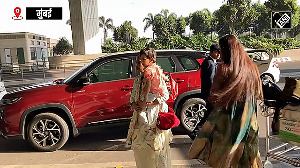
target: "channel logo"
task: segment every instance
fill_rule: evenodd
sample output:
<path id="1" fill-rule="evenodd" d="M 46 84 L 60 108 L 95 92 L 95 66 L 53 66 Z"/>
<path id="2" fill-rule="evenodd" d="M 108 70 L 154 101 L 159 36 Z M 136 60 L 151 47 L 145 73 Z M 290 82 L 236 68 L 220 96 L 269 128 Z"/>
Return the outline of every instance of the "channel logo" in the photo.
<path id="1" fill-rule="evenodd" d="M 292 27 L 292 13 L 290 11 L 274 12 L 274 10 L 271 14 L 271 28 L 274 29 L 291 29 Z"/>
<path id="2" fill-rule="evenodd" d="M 23 18 L 21 15 L 21 8 L 20 7 L 16 7 L 14 10 L 14 14 L 16 14 L 11 18 L 14 20 L 22 20 Z"/>
<path id="3" fill-rule="evenodd" d="M 26 20 L 62 20 L 62 7 L 26 7 Z"/>

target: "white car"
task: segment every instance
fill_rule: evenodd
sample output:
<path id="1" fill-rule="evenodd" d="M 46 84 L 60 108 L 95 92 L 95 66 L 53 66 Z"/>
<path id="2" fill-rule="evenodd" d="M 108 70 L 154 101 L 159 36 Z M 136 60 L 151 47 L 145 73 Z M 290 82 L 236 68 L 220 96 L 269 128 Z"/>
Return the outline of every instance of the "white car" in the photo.
<path id="1" fill-rule="evenodd" d="M 274 55 L 267 51 L 262 49 L 245 49 L 245 52 L 246 50 L 248 54 L 257 65 L 262 79 L 270 79 L 274 82 L 278 82 L 280 78 L 280 70 L 278 64 L 278 63 L 275 58 Z"/>
<path id="2" fill-rule="evenodd" d="M 0 101 L 4 95 L 8 93 L 7 92 L 3 82 L 0 81 Z"/>

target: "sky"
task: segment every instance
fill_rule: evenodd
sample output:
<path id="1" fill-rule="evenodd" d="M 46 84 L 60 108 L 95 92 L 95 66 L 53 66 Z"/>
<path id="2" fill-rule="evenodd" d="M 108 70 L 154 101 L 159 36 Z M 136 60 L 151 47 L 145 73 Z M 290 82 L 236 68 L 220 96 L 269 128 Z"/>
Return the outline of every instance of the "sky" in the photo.
<path id="1" fill-rule="evenodd" d="M 72 39 L 71 27 L 65 23 L 70 17 L 68 0 L 1 0 L 0 7 L 1 14 L 0 17 L 0 33 L 27 32 L 44 35 L 48 38 L 58 39 L 61 37 L 66 37 L 71 43 Z M 137 28 L 139 37 L 152 37 L 151 27 L 145 33 L 143 29 L 145 25 L 144 19 L 148 13 L 157 14 L 163 9 L 168 9 L 170 13 L 174 12 L 178 16 L 188 16 L 190 13 L 207 8 L 212 12 L 218 9 L 224 2 L 224 0 L 97 0 L 98 6 L 98 16 L 105 16 L 105 18 L 112 18 L 114 26 L 120 26 L 126 19 L 132 22 L 133 27 Z M 26 7 L 62 7 L 63 13 L 62 20 L 26 20 L 26 12 L 25 14 Z M 13 20 L 15 6 L 21 8 L 21 15 L 24 19 L 20 20 Z M 112 32 L 109 32 L 109 37 L 112 37 Z M 300 5 L 300 0 L 297 0 L 297 4 Z M 102 34 L 103 30 L 99 29 L 100 33 Z M 266 0 L 259 0 L 262 3 Z M 256 0 L 252 0 L 254 3 Z"/>

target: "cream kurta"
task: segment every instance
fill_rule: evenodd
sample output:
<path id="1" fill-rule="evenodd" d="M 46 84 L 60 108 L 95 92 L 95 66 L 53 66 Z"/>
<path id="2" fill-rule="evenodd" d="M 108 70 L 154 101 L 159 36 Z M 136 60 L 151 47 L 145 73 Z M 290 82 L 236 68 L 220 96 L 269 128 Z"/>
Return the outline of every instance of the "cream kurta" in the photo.
<path id="1" fill-rule="evenodd" d="M 156 105 L 158 106 L 149 107 L 140 112 L 134 111 L 132 119 L 129 128 L 126 146 L 131 147 L 134 151 L 135 156 L 136 164 L 138 168 L 167 168 L 171 167 L 170 148 L 169 144 L 171 136 L 171 130 L 161 130 L 157 128 L 157 119 L 160 105 Z M 167 111 L 168 107 L 165 102 L 169 97 L 169 93 L 165 83 L 162 79 L 163 91 L 163 97 L 159 96 L 161 95 L 149 93 L 147 96 L 147 102 L 151 102 L 157 99 L 162 107 L 162 111 Z M 144 97 L 139 95 L 141 93 L 140 90 L 143 86 L 140 74 L 134 81 L 132 93 L 130 98 L 130 102 L 138 102 L 140 97 Z"/>

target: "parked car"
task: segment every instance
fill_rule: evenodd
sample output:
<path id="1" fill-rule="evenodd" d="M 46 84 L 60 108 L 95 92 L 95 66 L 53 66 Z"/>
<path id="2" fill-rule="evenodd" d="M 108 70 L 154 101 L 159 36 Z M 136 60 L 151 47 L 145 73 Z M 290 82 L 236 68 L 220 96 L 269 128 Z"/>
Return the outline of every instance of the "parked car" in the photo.
<path id="1" fill-rule="evenodd" d="M 120 53 L 110 54 L 100 57 L 89 63 L 68 77 L 68 78 L 21 88 L 11 91 L 3 97 L 1 101 L 0 114 L 0 134 L 6 137 L 20 137 L 29 141 L 33 147 L 41 151 L 53 151 L 62 147 L 66 142 L 70 136 L 77 136 L 83 128 L 100 124 L 119 122 L 128 122 L 133 114 L 128 105 L 134 79 L 138 74 L 135 65 L 138 58 L 139 52 L 126 52 Z M 176 99 L 167 102 L 174 110 L 181 121 L 181 128 L 190 132 L 201 119 L 205 110 L 205 103 L 201 98 L 201 83 L 200 64 L 196 59 L 202 59 L 206 56 L 204 52 L 188 50 L 162 50 L 157 52 L 158 56 L 157 61 L 165 72 L 170 72 L 175 81 L 178 83 L 178 95 Z"/>
<path id="2" fill-rule="evenodd" d="M 274 82 L 278 82 L 280 78 L 280 71 L 278 63 L 273 54 L 263 49 L 255 49 L 245 48 L 245 50 L 248 54 L 251 59 L 255 62 L 258 67 L 260 74 L 262 80 L 266 80 L 264 79 L 270 80 Z M 198 58 L 196 57 L 199 63 L 202 64 L 203 60 L 202 58 Z M 209 55 L 209 51 L 208 51 L 204 54 L 207 56 Z"/>
<path id="3" fill-rule="evenodd" d="M 261 75 L 261 77 L 263 80 L 267 79 L 272 81 L 274 82 L 278 82 L 280 78 L 280 71 L 278 63 L 275 58 L 273 54 L 265 50 L 261 49 L 246 49 L 247 52 L 249 56 L 257 65 Z"/>

